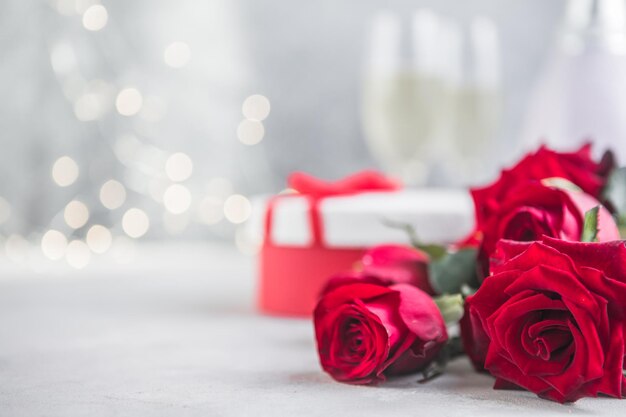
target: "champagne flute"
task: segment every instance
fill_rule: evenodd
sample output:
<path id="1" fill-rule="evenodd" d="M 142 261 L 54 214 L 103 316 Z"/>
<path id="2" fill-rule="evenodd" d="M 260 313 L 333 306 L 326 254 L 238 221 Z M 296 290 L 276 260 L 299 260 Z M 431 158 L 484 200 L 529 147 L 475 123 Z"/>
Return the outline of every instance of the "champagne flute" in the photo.
<path id="1" fill-rule="evenodd" d="M 462 39 L 459 68 L 464 68 L 459 77 L 450 77 L 454 105 L 453 116 L 455 128 L 451 135 L 452 149 L 448 160 L 451 164 L 448 169 L 453 182 L 464 186 L 483 182 L 491 176 L 491 170 L 495 168 L 494 160 L 497 155 L 494 151 L 496 145 L 495 141 L 498 131 L 502 104 L 500 74 L 499 40 L 495 24 L 487 17 L 474 17 L 469 26 L 468 36 Z M 453 32 L 459 30 L 450 28 Z"/>
<path id="2" fill-rule="evenodd" d="M 369 58 L 364 79 L 362 103 L 362 120 L 366 142 L 371 151 L 387 172 L 402 179 L 408 185 L 422 185 L 427 181 L 432 149 L 429 145 L 434 136 L 442 85 L 437 73 L 437 49 L 436 40 L 439 22 L 437 15 L 427 10 L 421 10 L 412 15 L 412 25 L 393 13 L 385 12 L 376 15 L 373 22 Z"/>

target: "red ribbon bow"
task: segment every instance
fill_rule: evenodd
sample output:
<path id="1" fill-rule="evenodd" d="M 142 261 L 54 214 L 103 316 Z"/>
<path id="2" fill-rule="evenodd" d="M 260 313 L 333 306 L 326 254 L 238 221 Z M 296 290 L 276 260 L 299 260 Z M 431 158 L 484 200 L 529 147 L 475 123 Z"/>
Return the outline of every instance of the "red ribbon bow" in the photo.
<path id="1" fill-rule="evenodd" d="M 273 209 L 276 199 L 296 195 L 303 195 L 308 198 L 310 203 L 309 211 L 313 240 L 313 246 L 323 246 L 323 228 L 321 222 L 321 216 L 318 208 L 320 200 L 326 197 L 332 196 L 356 194 L 363 192 L 378 192 L 393 191 L 401 188 L 400 184 L 379 172 L 371 170 L 364 170 L 336 181 L 326 181 L 302 172 L 295 172 L 288 177 L 288 186 L 300 194 L 288 194 L 280 195 L 271 200 L 268 207 L 265 228 L 265 235 L 266 243 L 271 244 L 270 240 L 271 222 L 273 215 Z"/>
<path id="2" fill-rule="evenodd" d="M 301 194 L 309 195 L 314 198 L 319 198 L 336 195 L 343 195 L 371 191 L 392 191 L 400 188 L 400 184 L 379 172 L 371 170 L 364 170 L 336 181 L 325 181 L 305 173 L 301 172 L 295 172 L 289 176 L 288 181 L 289 187 L 297 191 Z"/>

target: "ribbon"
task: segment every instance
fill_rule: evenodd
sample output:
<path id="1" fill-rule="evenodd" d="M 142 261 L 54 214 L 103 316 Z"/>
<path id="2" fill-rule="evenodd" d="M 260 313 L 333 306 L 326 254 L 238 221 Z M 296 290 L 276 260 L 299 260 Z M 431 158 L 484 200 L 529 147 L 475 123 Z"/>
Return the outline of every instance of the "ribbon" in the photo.
<path id="1" fill-rule="evenodd" d="M 323 229 L 319 207 L 321 200 L 329 196 L 350 195 L 366 192 L 385 192 L 394 191 L 401 188 L 400 184 L 377 171 L 369 170 L 364 170 L 336 181 L 326 181 L 302 172 L 293 172 L 288 179 L 288 186 L 295 190 L 296 194 L 287 194 L 276 196 L 270 200 L 266 214 L 265 225 L 265 237 L 266 243 L 271 244 L 270 238 L 271 224 L 275 203 L 281 198 L 296 196 L 305 196 L 309 202 L 309 215 L 313 239 L 312 246 L 324 246 Z"/>

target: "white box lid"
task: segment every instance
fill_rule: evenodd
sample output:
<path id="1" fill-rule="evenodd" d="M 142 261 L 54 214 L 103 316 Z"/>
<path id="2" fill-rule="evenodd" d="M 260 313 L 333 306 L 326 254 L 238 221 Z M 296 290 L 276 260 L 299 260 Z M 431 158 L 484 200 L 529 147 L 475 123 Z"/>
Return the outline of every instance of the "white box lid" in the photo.
<path id="1" fill-rule="evenodd" d="M 469 193 L 465 190 L 447 189 L 420 189 L 386 192 L 371 192 L 342 196 L 324 197 L 319 204 L 320 215 L 323 232 L 324 244 L 329 247 L 366 247 L 379 244 L 390 243 L 408 244 L 410 240 L 406 232 L 398 228 L 391 227 L 389 223 L 411 225 L 415 230 L 420 241 L 427 243 L 450 243 L 460 240 L 470 233 L 474 224 L 473 205 Z M 309 212 L 310 203 L 306 196 L 296 194 L 279 197 L 274 203 L 271 222 L 270 237 L 274 245 L 306 247 L 313 243 L 313 238 Z M 256 199 L 253 203 L 253 214 L 248 224 L 250 236 L 262 239 L 264 234 L 265 214 L 269 197 Z"/>

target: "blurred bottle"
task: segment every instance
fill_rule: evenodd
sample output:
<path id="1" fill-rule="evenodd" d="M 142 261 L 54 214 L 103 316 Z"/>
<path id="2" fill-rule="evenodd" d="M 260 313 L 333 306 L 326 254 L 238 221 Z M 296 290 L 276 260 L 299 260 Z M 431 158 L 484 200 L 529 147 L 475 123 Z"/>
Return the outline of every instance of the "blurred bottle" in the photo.
<path id="1" fill-rule="evenodd" d="M 624 0 L 569 0 L 563 24 L 555 47 L 544 71 L 541 75 L 532 96 L 522 140 L 525 150 L 544 142 L 558 149 L 571 149 L 590 139 L 595 142 L 594 150 L 599 155 L 605 148 L 612 147 L 621 163 L 626 162 L 626 9 Z"/>

